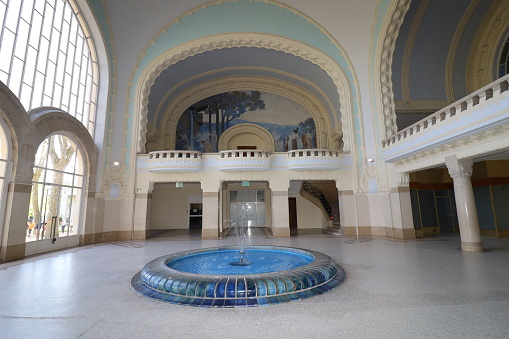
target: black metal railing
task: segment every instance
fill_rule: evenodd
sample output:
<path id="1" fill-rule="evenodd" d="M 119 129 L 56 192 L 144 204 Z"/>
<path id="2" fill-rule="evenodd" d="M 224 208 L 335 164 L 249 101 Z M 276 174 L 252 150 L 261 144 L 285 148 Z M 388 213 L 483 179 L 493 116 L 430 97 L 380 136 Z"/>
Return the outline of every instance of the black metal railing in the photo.
<path id="1" fill-rule="evenodd" d="M 324 195 L 322 191 L 313 185 L 306 181 L 303 181 L 302 185 L 302 189 L 320 201 L 325 210 L 328 214 L 329 216 L 333 215 L 332 208 L 330 204 Z"/>

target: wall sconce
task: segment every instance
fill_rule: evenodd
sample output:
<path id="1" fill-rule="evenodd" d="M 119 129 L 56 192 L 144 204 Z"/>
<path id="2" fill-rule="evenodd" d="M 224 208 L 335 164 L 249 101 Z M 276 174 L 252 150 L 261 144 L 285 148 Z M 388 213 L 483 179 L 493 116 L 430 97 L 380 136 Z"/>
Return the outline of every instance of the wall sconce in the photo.
<path id="1" fill-rule="evenodd" d="M 368 157 L 367 162 L 371 163 L 375 161 L 373 160 L 375 159 L 369 158 Z"/>
<path id="2" fill-rule="evenodd" d="M 113 164 L 114 166 L 118 166 L 121 164 L 117 161 L 114 161 Z"/>

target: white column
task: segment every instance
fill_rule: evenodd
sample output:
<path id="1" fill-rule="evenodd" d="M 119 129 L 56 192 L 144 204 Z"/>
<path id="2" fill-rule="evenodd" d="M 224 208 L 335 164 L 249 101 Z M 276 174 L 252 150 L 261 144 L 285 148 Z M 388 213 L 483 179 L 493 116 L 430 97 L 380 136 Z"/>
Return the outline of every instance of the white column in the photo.
<path id="1" fill-rule="evenodd" d="M 357 221 L 355 201 L 354 192 L 351 190 L 345 190 L 338 186 L 338 198 L 340 214 L 340 221 L 341 229 L 344 235 L 357 235 Z"/>
<path id="2" fill-rule="evenodd" d="M 472 159 L 464 159 L 460 160 L 459 161 L 455 155 L 444 158 L 449 174 L 453 179 L 454 189 L 459 225 L 462 251 L 478 252 L 483 250 L 481 239 L 477 212 L 472 185 L 471 180 L 473 162 Z"/>
<path id="3" fill-rule="evenodd" d="M 398 173 L 398 187 L 391 187 L 390 201 L 392 222 L 392 237 L 400 239 L 415 239 L 415 231 L 413 221 L 411 202 L 409 183 L 409 173 Z"/>
<path id="4" fill-rule="evenodd" d="M 214 239 L 219 237 L 220 222 L 219 215 L 219 210 L 221 206 L 220 196 L 219 192 L 223 184 L 218 180 L 207 179 L 209 180 L 201 180 L 202 196 L 202 238 Z"/>
<path id="5" fill-rule="evenodd" d="M 137 240 L 144 239 L 148 237 L 147 231 L 150 230 L 150 223 L 151 203 L 152 195 L 149 191 L 149 193 L 136 193 L 135 197 L 134 210 L 134 226 L 132 234 L 132 238 Z"/>
<path id="6" fill-rule="evenodd" d="M 202 204 L 203 202 L 202 231 L 202 238 L 218 238 L 219 234 L 219 191 L 211 192 L 205 192 L 204 190 Z"/>
<path id="7" fill-rule="evenodd" d="M 289 185 L 289 181 L 279 180 L 281 181 L 270 181 L 269 183 L 271 191 L 271 195 L 272 211 L 272 232 L 274 237 L 285 237 L 290 236 L 289 215 L 288 192 Z"/>

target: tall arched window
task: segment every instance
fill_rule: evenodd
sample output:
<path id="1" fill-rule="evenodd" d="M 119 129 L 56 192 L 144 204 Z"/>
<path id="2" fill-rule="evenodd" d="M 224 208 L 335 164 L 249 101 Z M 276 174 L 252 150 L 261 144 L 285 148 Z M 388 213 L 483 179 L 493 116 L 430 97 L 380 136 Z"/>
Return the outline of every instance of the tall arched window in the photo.
<path id="1" fill-rule="evenodd" d="M 96 105 L 98 89 L 98 79 L 97 60 L 94 46 L 84 22 L 79 14 L 79 9 L 71 0 L 0 0 L 0 21 L 2 25 L 0 33 L 0 78 L 20 100 L 27 111 L 37 107 L 48 106 L 59 108 L 71 114 L 84 124 L 93 137 L 96 117 Z"/>
<path id="2" fill-rule="evenodd" d="M 86 179 L 84 169 L 83 159 L 75 143 L 69 138 L 63 135 L 52 135 L 42 142 L 37 151 L 34 165 L 32 191 L 28 219 L 26 241 L 31 242 L 38 240 L 52 239 L 53 243 L 59 238 L 77 236 L 80 230 L 81 214 L 84 188 Z"/>
<path id="3" fill-rule="evenodd" d="M 502 47 L 501 53 L 499 61 L 499 77 L 502 77 L 509 73 L 509 38 L 507 38 L 504 43 Z"/>

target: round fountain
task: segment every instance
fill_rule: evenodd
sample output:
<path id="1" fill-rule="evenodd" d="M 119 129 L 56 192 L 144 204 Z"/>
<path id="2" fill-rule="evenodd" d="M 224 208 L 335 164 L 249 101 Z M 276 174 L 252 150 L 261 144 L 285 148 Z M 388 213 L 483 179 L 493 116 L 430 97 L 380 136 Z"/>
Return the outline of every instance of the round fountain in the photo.
<path id="1" fill-rule="evenodd" d="M 288 247 L 268 246 L 247 246 L 243 260 L 249 260 L 251 264 L 241 265 L 234 264 L 242 260 L 239 247 L 221 247 L 191 250 L 160 257 L 146 264 L 142 271 L 136 274 L 131 281 L 135 291 L 144 296 L 161 301 L 175 304 L 205 307 L 240 307 L 269 305 L 300 300 L 325 293 L 340 285 L 345 279 L 345 272 L 326 255 L 319 252 Z"/>
<path id="2" fill-rule="evenodd" d="M 345 272 L 325 254 L 314 251 L 287 247 L 271 246 L 248 246 L 248 238 L 249 228 L 246 221 L 246 211 L 242 208 L 237 214 L 234 222 L 225 219 L 224 228 L 234 236 L 238 246 L 220 247 L 190 250 L 160 257 L 150 262 L 132 278 L 131 284 L 136 292 L 144 296 L 161 301 L 176 304 L 203 307 L 249 307 L 278 304 L 304 299 L 325 293 L 340 285 L 345 279 Z"/>

